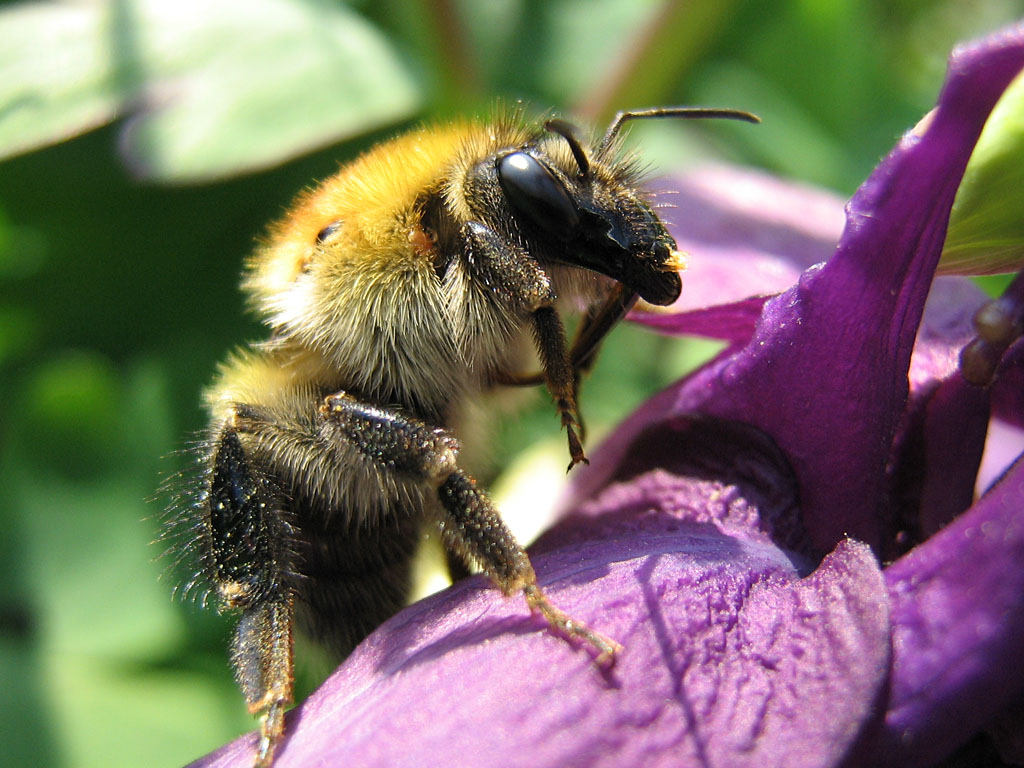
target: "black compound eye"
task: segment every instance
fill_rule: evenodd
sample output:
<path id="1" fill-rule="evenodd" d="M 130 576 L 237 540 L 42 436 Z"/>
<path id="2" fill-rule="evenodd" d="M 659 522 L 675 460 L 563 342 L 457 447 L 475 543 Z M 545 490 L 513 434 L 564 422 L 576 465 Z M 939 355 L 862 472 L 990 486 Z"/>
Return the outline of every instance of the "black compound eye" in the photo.
<path id="1" fill-rule="evenodd" d="M 564 186 L 543 164 L 525 152 L 515 152 L 501 158 L 497 164 L 498 179 L 508 202 L 517 216 L 524 216 L 546 232 L 564 239 L 569 238 L 579 221 L 577 211 Z"/>

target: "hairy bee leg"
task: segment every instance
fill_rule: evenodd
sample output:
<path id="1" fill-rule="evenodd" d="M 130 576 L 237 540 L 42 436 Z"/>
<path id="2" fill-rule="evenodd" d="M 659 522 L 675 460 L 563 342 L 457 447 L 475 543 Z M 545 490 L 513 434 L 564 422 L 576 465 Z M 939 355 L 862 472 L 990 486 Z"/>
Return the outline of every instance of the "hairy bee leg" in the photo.
<path id="1" fill-rule="evenodd" d="M 547 275 L 536 261 L 520 248 L 480 223 L 470 221 L 462 227 L 462 235 L 466 249 L 466 257 L 474 276 L 499 296 L 504 303 L 515 311 L 531 313 L 533 328 L 546 382 L 567 433 L 571 461 L 568 469 L 579 463 L 589 463 L 583 450 L 581 436 L 583 429 L 577 405 L 578 373 L 570 357 L 564 328 L 552 304 L 556 298 Z"/>
<path id="2" fill-rule="evenodd" d="M 477 561 L 495 585 L 508 595 L 521 590 L 529 606 L 541 614 L 553 630 L 567 638 L 585 643 L 597 651 L 595 662 L 600 666 L 610 666 L 621 648 L 616 642 L 591 629 L 583 623 L 573 619 L 552 604 L 537 583 L 535 573 L 528 556 L 507 528 L 488 498 L 463 471 L 457 470 L 449 475 L 437 490 L 450 524 L 445 527 L 444 533 L 454 546 Z"/>
<path id="3" fill-rule="evenodd" d="M 607 299 L 585 317 L 578 330 L 569 354 L 573 367 L 577 373 L 588 371 L 596 358 L 596 353 L 601 343 L 611 330 L 624 318 L 637 302 L 640 295 L 620 284 L 612 292 Z"/>
<path id="4" fill-rule="evenodd" d="M 549 391 L 555 401 L 562 425 L 566 429 L 571 460 L 567 470 L 571 470 L 578 463 L 589 463 L 583 450 L 581 436 L 583 428 L 577 405 L 578 374 L 568 355 L 565 331 L 557 312 L 551 307 L 541 307 L 533 313 L 534 332 Z"/>
<path id="5" fill-rule="evenodd" d="M 252 714 L 260 716 L 260 734 L 254 768 L 268 768 L 284 733 L 284 712 L 293 701 L 293 645 L 292 630 L 293 608 L 290 602 L 274 602 L 262 604 L 244 612 L 232 643 L 231 656 L 237 680 Z"/>
<path id="6" fill-rule="evenodd" d="M 284 731 L 284 712 L 293 700 L 293 663 L 292 650 L 293 592 L 285 583 L 293 569 L 289 544 L 293 533 L 280 504 L 280 495 L 273 483 L 253 466 L 245 451 L 237 429 L 231 424 L 224 426 L 214 444 L 207 515 L 204 520 L 209 552 L 206 564 L 223 608 L 242 610 L 232 643 L 231 660 L 237 682 L 252 713 L 260 716 L 260 737 L 255 767 L 269 766 Z"/>
<path id="7" fill-rule="evenodd" d="M 551 285 L 550 279 L 537 262 L 524 251 L 479 222 L 471 221 L 462 226 L 462 238 L 465 245 L 467 263 L 472 274 L 507 306 L 516 312 L 529 313 L 542 306 L 549 306 L 556 298 Z"/>
<path id="8" fill-rule="evenodd" d="M 578 329 L 569 352 L 570 361 L 577 375 L 589 370 L 592 366 L 601 343 L 608 334 L 628 313 L 636 303 L 639 295 L 619 284 L 604 302 L 591 308 L 584 317 Z M 502 373 L 497 382 L 508 386 L 532 386 L 546 382 L 543 370 L 530 374 Z"/>
<path id="9" fill-rule="evenodd" d="M 345 393 L 336 393 L 325 398 L 321 414 L 340 427 L 345 437 L 366 456 L 383 467 L 419 475 L 435 486 L 444 513 L 443 532 L 447 545 L 461 556 L 477 562 L 498 588 L 508 595 L 521 590 L 531 608 L 539 612 L 556 632 L 572 639 L 577 639 L 596 649 L 598 664 L 611 664 L 619 645 L 568 616 L 551 604 L 538 585 L 530 560 L 487 497 L 456 464 L 458 444 L 445 430 L 434 428 L 415 418 L 364 403 Z"/>
<path id="10" fill-rule="evenodd" d="M 551 603 L 538 585 L 532 584 L 522 588 L 528 605 L 541 614 L 552 628 L 570 638 L 577 638 L 599 651 L 593 662 L 601 667 L 607 668 L 613 666 L 617 655 L 622 651 L 622 646 L 613 640 L 595 631 L 578 621 L 573 619 Z"/>
<path id="11" fill-rule="evenodd" d="M 578 329 L 569 352 L 570 361 L 577 375 L 589 370 L 592 366 L 601 343 L 618 322 L 624 318 L 636 303 L 639 297 L 636 293 L 620 285 L 599 305 L 592 308 L 583 319 Z M 543 370 L 530 374 L 501 373 L 495 382 L 509 386 L 534 386 L 545 382 L 545 374 Z"/>
<path id="12" fill-rule="evenodd" d="M 457 582 L 469 577 L 473 573 L 464 558 L 455 553 L 448 548 L 444 548 L 445 563 L 448 576 L 452 583 Z"/>
<path id="13" fill-rule="evenodd" d="M 444 429 L 432 427 L 419 419 L 364 402 L 345 392 L 339 392 L 327 396 L 320 408 L 321 417 L 339 428 L 344 438 L 381 469 L 402 473 L 408 473 L 438 483 L 456 468 L 456 458 L 459 447 L 457 440 Z"/>

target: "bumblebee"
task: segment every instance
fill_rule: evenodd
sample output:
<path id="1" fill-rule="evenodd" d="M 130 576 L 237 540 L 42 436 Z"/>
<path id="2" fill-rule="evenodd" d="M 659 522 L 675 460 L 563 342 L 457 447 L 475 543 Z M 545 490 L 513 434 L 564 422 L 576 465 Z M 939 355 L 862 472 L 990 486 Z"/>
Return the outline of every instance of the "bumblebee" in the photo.
<path id="1" fill-rule="evenodd" d="M 205 582 L 221 608 L 238 613 L 230 660 L 249 709 L 261 722 L 255 766 L 269 766 L 284 732 L 284 711 L 293 701 L 293 629 L 302 631 L 343 657 L 370 632 L 404 605 L 410 588 L 410 564 L 425 524 L 439 525 L 446 548 L 458 558 L 478 566 L 505 595 L 521 594 L 558 634 L 592 647 L 598 664 L 611 664 L 618 645 L 558 610 L 540 589 L 531 563 L 486 495 L 461 465 L 453 418 L 463 405 L 499 387 L 546 382 L 568 436 L 570 467 L 584 461 L 576 386 L 601 340 L 638 299 L 667 306 L 681 294 L 681 254 L 640 187 L 640 167 L 620 147 L 620 129 L 630 120 L 655 117 L 721 117 L 757 120 L 745 112 L 665 108 L 619 113 L 602 137 L 586 141 L 572 124 L 557 118 L 530 123 L 516 110 L 492 119 L 421 128 L 377 146 L 298 199 L 247 263 L 243 286 L 270 329 L 269 339 L 236 352 L 224 363 L 206 397 L 211 427 L 197 449 L 199 469 L 190 501 L 172 507 L 173 524 L 187 532 L 179 547 L 198 556 L 196 583 Z M 516 351 L 524 337 L 536 350 L 542 373 L 524 374 Z M 559 312 L 581 312 L 574 342 L 569 344 Z"/>

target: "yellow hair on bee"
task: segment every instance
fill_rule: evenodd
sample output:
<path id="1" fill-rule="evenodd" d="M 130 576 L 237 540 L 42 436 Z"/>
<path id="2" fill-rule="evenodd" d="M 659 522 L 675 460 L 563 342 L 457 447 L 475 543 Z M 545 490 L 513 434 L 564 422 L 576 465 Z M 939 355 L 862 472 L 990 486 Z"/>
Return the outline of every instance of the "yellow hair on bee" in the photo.
<path id="1" fill-rule="evenodd" d="M 514 146 L 528 134 L 517 111 L 493 122 L 466 121 L 448 124 L 426 126 L 376 146 L 343 167 L 339 173 L 300 195 L 282 219 L 272 226 L 268 237 L 249 261 L 243 285 L 259 308 L 274 318 L 275 296 L 285 292 L 317 253 L 317 233 L 337 222 L 348 258 L 355 260 L 379 259 L 384 262 L 423 261 L 423 253 L 410 238 L 416 227 L 417 204 L 426 192 L 452 188 L 454 179 L 462 180 L 465 169 L 503 146 Z M 461 195 L 454 196 L 462 206 Z"/>
<path id="2" fill-rule="evenodd" d="M 306 191 L 274 226 L 248 264 L 243 286 L 282 343 L 293 338 L 305 352 L 297 361 L 304 378 L 339 378 L 365 392 L 391 392 L 429 402 L 450 400 L 457 392 L 478 387 L 484 371 L 474 370 L 482 357 L 494 358 L 514 331 L 512 319 L 494 311 L 486 295 L 471 287 L 460 270 L 450 270 L 442 282 L 435 275 L 433 234 L 422 229 L 423 203 L 429 195 L 444 195 L 457 210 L 468 210 L 466 202 L 453 192 L 467 169 L 499 150 L 523 142 L 531 134 L 518 113 L 490 122 L 469 121 L 420 128 L 369 150 L 315 188 Z M 401 345 L 411 338 L 417 339 L 416 361 L 410 360 Z"/>
<path id="3" fill-rule="evenodd" d="M 249 292 L 258 308 L 264 310 L 272 320 L 275 315 L 275 297 L 288 290 L 319 250 L 317 236 L 325 227 L 337 223 L 340 229 L 338 236 L 349 259 L 381 258 L 387 260 L 415 259 L 418 253 L 407 243 L 408 233 L 400 228 L 413 211 L 416 201 L 446 166 L 466 132 L 465 125 L 452 125 L 444 128 L 421 129 L 384 144 L 378 145 L 352 162 L 320 185 L 301 194 L 284 217 L 271 227 L 269 236 L 247 264 L 247 274 L 243 286 Z"/>

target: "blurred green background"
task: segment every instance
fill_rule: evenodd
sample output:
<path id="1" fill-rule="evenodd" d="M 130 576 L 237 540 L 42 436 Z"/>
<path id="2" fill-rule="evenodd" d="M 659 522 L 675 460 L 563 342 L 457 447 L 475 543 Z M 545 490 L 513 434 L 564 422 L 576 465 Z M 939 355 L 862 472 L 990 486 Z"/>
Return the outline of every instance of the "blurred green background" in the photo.
<path id="1" fill-rule="evenodd" d="M 947 0 L 691 0 L 527 0 L 339 3 L 326 0 L 114 0 L 68 4 L 0 3 L 0 341 L 0 715 L 3 764 L 14 766 L 177 766 L 252 727 L 225 660 L 231 620 L 172 599 L 155 539 L 160 505 L 148 500 L 177 463 L 172 454 L 203 422 L 198 395 L 227 349 L 262 334 L 236 289 L 240 263 L 257 236 L 299 190 L 372 143 L 421 119 L 488 111 L 496 97 L 557 109 L 600 124 L 619 108 L 676 103 L 745 108 L 765 118 L 758 129 L 730 124 L 637 126 L 631 135 L 656 167 L 682 168 L 695 157 L 719 156 L 828 186 L 848 196 L 901 134 L 933 105 L 951 46 L 1024 15 L 1024 2 Z M 679 372 L 690 354 L 682 345 L 622 327 L 609 344 L 586 391 L 586 413 L 592 426 L 608 425 Z M 565 449 L 551 406 L 540 392 L 535 413 L 508 425 L 497 444 L 497 466 L 542 437 Z"/>

